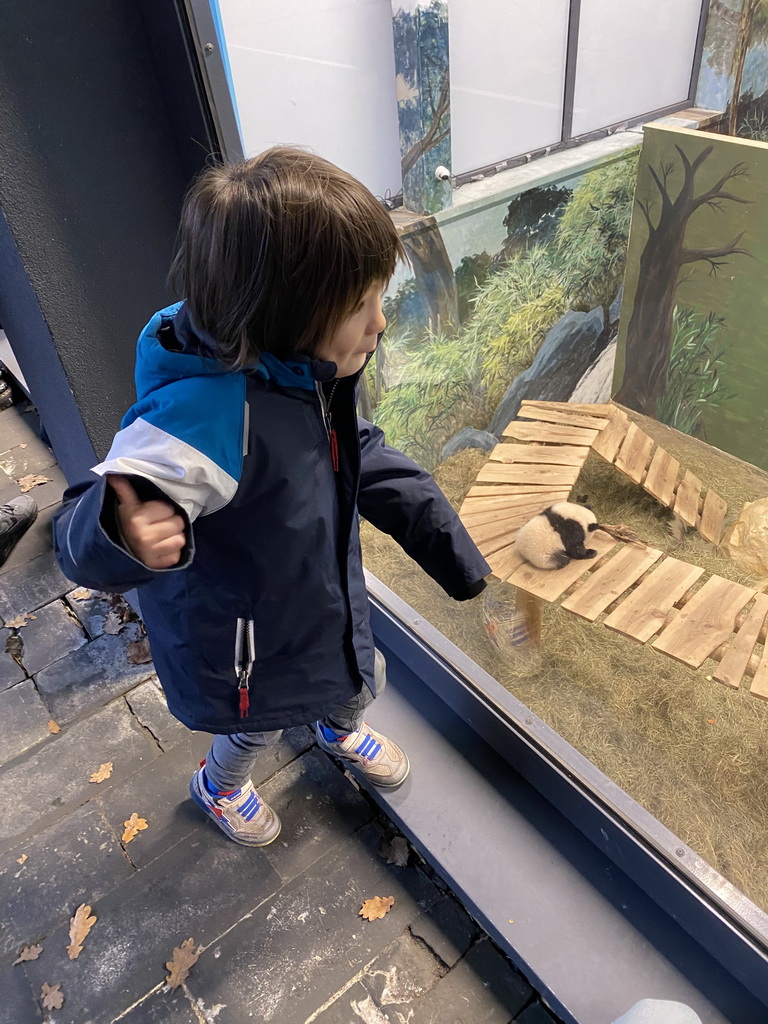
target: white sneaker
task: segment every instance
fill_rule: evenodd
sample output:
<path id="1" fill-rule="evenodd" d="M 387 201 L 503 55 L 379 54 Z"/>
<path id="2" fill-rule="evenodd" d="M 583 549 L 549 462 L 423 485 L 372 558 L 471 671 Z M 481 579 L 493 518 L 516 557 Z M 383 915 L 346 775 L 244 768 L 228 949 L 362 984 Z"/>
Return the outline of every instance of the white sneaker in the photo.
<path id="1" fill-rule="evenodd" d="M 240 844 L 257 847 L 268 845 L 276 839 L 281 829 L 280 819 L 271 807 L 261 800 L 250 779 L 241 787 L 231 792 L 214 795 L 208 788 L 205 773 L 205 761 L 201 761 L 200 769 L 194 773 L 190 783 L 190 794 L 195 803 L 204 810 L 231 839 Z"/>
<path id="2" fill-rule="evenodd" d="M 364 723 L 354 732 L 347 735 L 340 735 L 316 721 L 315 729 L 318 745 L 324 750 L 357 766 L 361 773 L 372 783 L 381 787 L 394 787 L 400 785 L 408 775 L 411 766 L 407 756 L 398 745 Z"/>

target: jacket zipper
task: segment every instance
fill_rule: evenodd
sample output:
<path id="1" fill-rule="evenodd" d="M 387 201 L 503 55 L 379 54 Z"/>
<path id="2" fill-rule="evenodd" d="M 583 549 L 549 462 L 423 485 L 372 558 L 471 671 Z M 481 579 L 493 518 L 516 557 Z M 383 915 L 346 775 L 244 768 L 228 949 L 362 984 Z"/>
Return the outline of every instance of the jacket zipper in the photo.
<path id="1" fill-rule="evenodd" d="M 249 706 L 249 687 L 255 656 L 254 624 L 252 619 L 237 618 L 235 645 L 235 671 L 238 681 L 240 718 L 247 717 Z"/>
<path id="2" fill-rule="evenodd" d="M 327 402 L 324 394 L 321 383 L 317 381 L 316 388 L 320 401 L 323 420 L 329 441 L 332 465 L 334 472 L 338 472 L 339 468 L 339 456 L 338 439 L 336 431 L 333 425 L 330 411 L 330 407 L 334 397 L 336 389 L 339 381 L 335 379 Z"/>

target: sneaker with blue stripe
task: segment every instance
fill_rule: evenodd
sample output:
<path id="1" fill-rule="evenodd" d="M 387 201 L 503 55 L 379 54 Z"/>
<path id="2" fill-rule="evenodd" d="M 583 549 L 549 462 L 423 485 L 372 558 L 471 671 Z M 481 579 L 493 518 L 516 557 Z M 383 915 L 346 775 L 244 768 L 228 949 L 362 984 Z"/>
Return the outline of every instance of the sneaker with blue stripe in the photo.
<path id="1" fill-rule="evenodd" d="M 242 845 L 257 847 L 266 846 L 276 839 L 281 829 L 281 823 L 277 813 L 259 797 L 250 779 L 242 787 L 230 792 L 211 791 L 205 773 L 205 760 L 190 781 L 190 796 L 197 805 L 209 815 L 229 838 Z"/>
<path id="2" fill-rule="evenodd" d="M 318 721 L 315 728 L 318 745 L 325 751 L 353 764 L 373 784 L 383 787 L 394 787 L 400 785 L 408 775 L 411 766 L 407 757 L 398 745 L 364 723 L 354 732 L 342 736 Z"/>

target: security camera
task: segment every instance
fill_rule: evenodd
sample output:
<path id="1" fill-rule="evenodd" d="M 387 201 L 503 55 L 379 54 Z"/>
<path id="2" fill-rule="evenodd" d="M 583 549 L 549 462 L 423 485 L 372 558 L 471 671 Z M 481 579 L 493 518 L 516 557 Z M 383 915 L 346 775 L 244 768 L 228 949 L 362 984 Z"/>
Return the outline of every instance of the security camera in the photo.
<path id="1" fill-rule="evenodd" d="M 442 181 L 449 181 L 451 177 L 451 171 L 446 167 L 441 165 L 436 168 L 434 173 L 437 180 Z"/>

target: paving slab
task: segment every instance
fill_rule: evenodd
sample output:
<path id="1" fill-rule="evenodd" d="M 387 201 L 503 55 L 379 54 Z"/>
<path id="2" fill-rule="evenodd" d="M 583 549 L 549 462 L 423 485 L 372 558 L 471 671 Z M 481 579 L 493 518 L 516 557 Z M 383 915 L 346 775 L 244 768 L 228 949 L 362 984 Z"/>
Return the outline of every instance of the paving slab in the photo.
<path id="1" fill-rule="evenodd" d="M 43 1020 L 43 1014 L 25 974 L 23 964 L 15 967 L 10 966 L 0 970 L 0 992 L 2 996 L 0 1000 L 0 1024 L 37 1024 Z"/>
<path id="2" fill-rule="evenodd" d="M 0 644 L 0 691 L 12 686 L 26 678 L 26 674 L 23 668 L 3 649 L 5 641 Z M 10 635 L 9 632 L 4 630 L 5 635 Z"/>
<path id="3" fill-rule="evenodd" d="M 359 980 L 350 987 L 341 992 L 333 1002 L 313 1019 L 312 1024 L 389 1024 L 387 1018 L 376 1005 L 370 994 Z"/>
<path id="4" fill-rule="evenodd" d="M 46 482 L 36 485 L 27 492 L 34 498 L 40 511 L 56 506 L 60 503 L 63 494 L 67 487 L 67 481 L 62 472 L 56 464 L 46 469 L 39 475 L 46 478 Z"/>
<path id="5" fill-rule="evenodd" d="M 11 501 L 22 493 L 20 488 L 16 481 L 3 470 L 0 468 L 0 504 L 4 504 Z"/>
<path id="6" fill-rule="evenodd" d="M 413 922 L 409 928 L 413 936 L 424 943 L 447 967 L 452 968 L 465 953 L 480 934 L 480 929 L 457 901 L 450 896 L 446 896 Z"/>
<path id="7" fill-rule="evenodd" d="M 168 711 L 166 700 L 155 676 L 126 693 L 125 699 L 134 715 L 143 727 L 148 729 L 163 750 L 167 750 L 175 744 L 189 735 L 189 730 Z"/>
<path id="8" fill-rule="evenodd" d="M 39 749 L 30 753 L 20 762 L 0 770 L 0 852 L 55 822 L 95 795 L 96 787 L 101 795 L 159 755 L 159 749 L 141 730 L 124 703 L 115 703 L 82 722 L 65 729 L 58 735 L 49 737 Z M 112 777 L 97 786 L 88 781 L 91 773 L 102 763 L 111 761 L 115 765 Z"/>
<path id="9" fill-rule="evenodd" d="M 162 989 L 149 997 L 120 1019 L 120 1024 L 200 1024 L 200 1019 L 194 1012 L 183 990 L 167 991 Z"/>
<path id="10" fill-rule="evenodd" d="M 76 619 L 63 601 L 58 600 L 43 606 L 31 614 L 25 625 L 15 630 L 23 645 L 20 659 L 28 675 L 33 675 L 86 644 L 88 640 Z M 0 642 L 4 646 L 10 630 L 0 630 Z"/>
<path id="11" fill-rule="evenodd" d="M 122 850 L 114 832 L 95 803 L 90 802 L 61 821 L 0 856 L 0 903 L 12 924 L 15 941 L 13 960 L 20 947 L 41 941 L 45 948 L 45 936 L 67 921 L 81 903 L 92 904 L 136 872 Z"/>
<path id="12" fill-rule="evenodd" d="M 21 477 L 31 474 L 40 474 L 50 467 L 56 464 L 56 456 L 44 443 L 41 439 L 37 438 L 0 453 L 0 466 L 9 476 L 18 481 Z M 0 436 L 0 443 L 4 443 L 5 439 Z"/>
<path id="13" fill-rule="evenodd" d="M 387 1021 L 398 1024 L 400 1020 L 408 1020 L 412 1005 L 425 998 L 436 986 L 446 971 L 433 955 L 407 931 L 380 955 L 367 970 L 361 980 L 364 987 L 372 997 L 376 1006 L 381 1009 Z"/>
<path id="14" fill-rule="evenodd" d="M 60 724 L 74 720 L 102 706 L 115 697 L 122 695 L 152 674 L 154 670 L 152 664 L 134 665 L 128 661 L 128 643 L 130 638 L 126 629 L 120 635 L 104 635 L 94 640 L 45 669 L 36 676 L 37 686 L 53 717 Z"/>
<path id="15" fill-rule="evenodd" d="M 52 521 L 56 508 L 52 506 L 39 512 L 36 520 L 17 543 L 6 560 L 0 567 L 0 575 L 7 573 L 46 553 L 52 552 L 53 548 L 52 537 Z"/>
<path id="16" fill-rule="evenodd" d="M 224 1005 L 216 1017 L 216 1024 L 245 1024 L 250 1020 L 265 1024 L 304 1024 L 307 1018 L 397 938 L 420 912 L 435 901 L 439 892 L 419 868 L 391 869 L 375 853 L 382 832 L 372 823 L 335 848 L 237 924 L 228 934 L 205 950 L 187 983 L 193 997 Z M 376 896 L 394 896 L 395 904 L 383 919 L 368 923 L 357 914 L 364 900 Z"/>
<path id="17" fill-rule="evenodd" d="M 6 451 L 23 443 L 32 444 L 40 440 L 41 429 L 39 417 L 34 409 L 30 405 L 18 404 L 0 412 L 0 445 Z"/>
<path id="18" fill-rule="evenodd" d="M 56 562 L 52 550 L 0 576 L 0 617 L 3 623 L 25 612 L 32 612 L 63 595 L 74 586 L 61 572 Z"/>
<path id="19" fill-rule="evenodd" d="M 12 687 L 0 692 L 0 722 L 2 722 L 3 738 L 0 748 L 0 764 L 7 763 L 35 745 L 51 736 L 47 726 L 50 716 L 46 707 L 36 690 L 32 680 L 25 680 Z"/>
<path id="20" fill-rule="evenodd" d="M 289 881 L 326 853 L 331 847 L 344 840 L 372 817 L 373 812 L 369 804 L 325 753 L 314 747 L 278 773 L 258 791 L 276 811 L 282 820 L 282 831 L 277 840 L 265 849 L 265 853 L 284 881 Z"/>
<path id="21" fill-rule="evenodd" d="M 86 588 L 79 587 L 70 591 L 65 595 L 65 599 L 92 639 L 102 635 L 104 631 L 105 620 L 112 607 L 108 595 Z"/>
<path id="22" fill-rule="evenodd" d="M 97 920 L 77 961 L 69 961 L 66 951 L 68 926 L 60 927 L 48 940 L 45 958 L 26 964 L 33 986 L 54 978 L 68 995 L 63 1008 L 56 1013 L 55 1024 L 108 1024 L 164 980 L 173 948 L 191 936 L 199 943 L 210 943 L 279 889 L 280 878 L 260 851 L 229 842 L 221 834 L 202 828 L 186 841 L 179 844 L 93 905 Z M 207 1000 L 210 994 L 203 989 L 194 994 Z M 244 979 L 250 981 L 253 972 L 247 970 Z M 133 842 L 140 845 L 143 832 Z"/>

